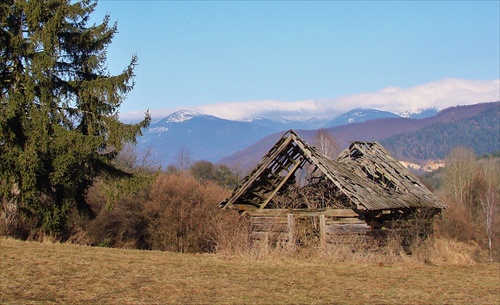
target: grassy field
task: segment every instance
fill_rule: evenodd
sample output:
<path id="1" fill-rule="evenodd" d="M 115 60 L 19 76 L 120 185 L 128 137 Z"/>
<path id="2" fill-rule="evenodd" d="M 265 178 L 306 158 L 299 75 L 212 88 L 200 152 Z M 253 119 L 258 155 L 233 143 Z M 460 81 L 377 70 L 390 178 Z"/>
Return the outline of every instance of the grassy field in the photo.
<path id="1" fill-rule="evenodd" d="M 310 261 L 292 259 L 262 260 L 239 258 L 228 258 L 218 255 L 203 255 L 87 247 L 67 244 L 24 242 L 11 239 L 0 238 L 0 303 L 5 304 L 368 304 L 500 304 L 500 270 L 498 264 L 478 264 L 431 266 L 415 263 L 381 264 L 327 263 L 317 259 Z"/>

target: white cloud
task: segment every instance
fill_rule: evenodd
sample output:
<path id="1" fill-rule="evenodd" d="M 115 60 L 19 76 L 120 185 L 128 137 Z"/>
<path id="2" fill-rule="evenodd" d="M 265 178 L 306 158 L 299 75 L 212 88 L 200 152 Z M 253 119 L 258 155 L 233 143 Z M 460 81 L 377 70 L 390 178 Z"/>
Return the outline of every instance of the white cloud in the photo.
<path id="1" fill-rule="evenodd" d="M 238 102 L 225 102 L 184 108 L 212 115 L 222 118 L 239 120 L 247 118 L 257 117 L 295 119 L 324 118 L 333 118 L 354 108 L 370 108 L 388 111 L 396 111 L 405 109 L 436 108 L 444 108 L 459 105 L 467 105 L 500 100 L 500 79 L 488 81 L 478 80 L 450 79 L 445 79 L 409 88 L 387 87 L 375 92 L 362 93 L 348 96 L 339 97 L 335 99 L 288 101 L 267 100 Z M 172 108 L 151 110 L 153 120 L 158 120 L 182 108 Z M 122 120 L 127 121 L 139 120 L 145 112 L 131 112 L 120 115 Z"/>
<path id="2" fill-rule="evenodd" d="M 242 119 L 256 117 L 289 118 L 299 118 L 315 116 L 320 111 L 321 105 L 318 105 L 317 101 L 313 100 L 293 101 L 293 102 L 270 100 L 262 100 L 258 101 L 234 102 L 212 104 L 195 107 L 197 111 L 208 114 L 229 119 Z"/>
<path id="3" fill-rule="evenodd" d="M 500 80 L 484 81 L 480 81 L 457 79 L 446 79 L 429 83 L 405 89 L 392 87 L 383 89 L 376 92 L 359 94 L 345 97 L 341 97 L 336 100 L 337 104 L 343 106 L 347 109 L 359 107 L 372 108 L 389 111 L 396 111 L 402 109 L 413 109 L 434 107 L 437 108 L 445 108 L 450 106 L 476 104 L 476 103 L 500 100 Z"/>

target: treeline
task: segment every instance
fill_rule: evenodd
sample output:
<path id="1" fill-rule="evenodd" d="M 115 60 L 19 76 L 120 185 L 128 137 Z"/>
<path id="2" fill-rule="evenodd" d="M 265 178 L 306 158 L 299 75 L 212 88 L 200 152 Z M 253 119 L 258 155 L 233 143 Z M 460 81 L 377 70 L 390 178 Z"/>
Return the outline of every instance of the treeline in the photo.
<path id="1" fill-rule="evenodd" d="M 238 181 L 238 177 L 225 165 L 219 165 L 206 161 L 197 161 L 184 170 L 177 166 L 171 166 L 162 172 L 150 159 L 150 154 L 140 156 L 128 145 L 117 158 L 115 166 L 129 175 L 104 175 L 95 180 L 93 185 L 87 193 L 86 201 L 91 209 L 90 215 L 81 213 L 76 209 L 70 211 L 66 227 L 59 231 L 49 231 L 38 225 L 40 219 L 19 213 L 15 219 L 7 219 L 8 213 L 1 213 L 0 234 L 27 240 L 43 240 L 47 238 L 53 240 L 95 246 L 144 249 L 183 252 L 215 252 L 220 243 L 219 238 L 229 227 L 238 228 L 241 222 L 237 214 L 219 210 L 216 204 L 226 198 Z"/>
<path id="2" fill-rule="evenodd" d="M 414 132 L 400 134 L 381 140 L 380 143 L 390 151 L 397 159 L 412 161 L 424 161 L 432 159 L 444 159 L 449 153 L 452 148 L 459 146 L 464 146 L 473 148 L 475 154 L 479 156 L 499 152 L 500 146 L 499 121 L 500 117 L 500 103 L 492 103 L 490 107 L 475 116 L 457 121 L 445 123 L 437 123 L 423 128 Z"/>
<path id="3" fill-rule="evenodd" d="M 446 167 L 434 172 L 426 174 L 420 177 L 422 181 L 448 205 L 447 209 L 443 211 L 441 218 L 437 222 L 437 233 L 443 237 L 463 242 L 472 243 L 488 250 L 490 261 L 500 260 L 500 159 L 497 155 L 493 155 L 477 158 L 473 149 L 461 146 L 451 150 L 445 159 Z"/>
<path id="4" fill-rule="evenodd" d="M 225 166 L 205 161 L 198 161 L 183 169 L 179 166 L 171 166 L 165 171 L 159 170 L 130 151 L 125 150 L 117 159 L 117 166 L 131 174 L 126 177 L 105 176 L 97 179 L 87 195 L 87 201 L 94 215 L 90 218 L 78 213 L 76 209 L 72 213 L 65 230 L 57 234 L 50 234 L 50 239 L 96 246 L 144 249 L 181 252 L 243 252 L 249 250 L 248 221 L 233 211 L 218 209 L 217 204 L 229 196 L 239 177 Z M 435 236 L 442 239 L 459 242 L 472 246 L 478 254 L 477 260 L 500 260 L 500 217 L 499 213 L 500 199 L 500 158 L 493 156 L 477 158 L 471 148 L 459 147 L 452 150 L 446 159 L 447 168 L 419 177 L 448 207 L 435 222 Z M 49 234 L 35 225 L 36 219 L 23 218 L 7 227 L 4 218 L 0 229 L 2 234 L 30 240 L 43 240 Z"/>

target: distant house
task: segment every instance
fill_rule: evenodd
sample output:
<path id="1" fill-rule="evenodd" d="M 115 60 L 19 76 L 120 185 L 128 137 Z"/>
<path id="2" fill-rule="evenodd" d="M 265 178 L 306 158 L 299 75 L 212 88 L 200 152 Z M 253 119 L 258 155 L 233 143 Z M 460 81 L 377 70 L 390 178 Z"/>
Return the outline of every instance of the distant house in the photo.
<path id="1" fill-rule="evenodd" d="M 378 142 L 365 142 L 355 141 L 334 160 L 328 159 L 299 137 L 293 130 L 288 130 L 262 159 L 255 169 L 235 188 L 231 196 L 220 204 L 221 208 L 238 210 L 242 214 L 249 215 L 252 225 L 252 235 L 254 239 L 268 239 L 272 235 L 285 242 L 297 241 L 297 232 L 299 225 L 322 243 L 335 243 L 341 235 L 374 236 L 381 236 L 392 230 L 415 225 L 415 219 L 424 220 L 426 229 L 431 228 L 433 216 L 441 212 L 446 206 L 384 148 Z"/>

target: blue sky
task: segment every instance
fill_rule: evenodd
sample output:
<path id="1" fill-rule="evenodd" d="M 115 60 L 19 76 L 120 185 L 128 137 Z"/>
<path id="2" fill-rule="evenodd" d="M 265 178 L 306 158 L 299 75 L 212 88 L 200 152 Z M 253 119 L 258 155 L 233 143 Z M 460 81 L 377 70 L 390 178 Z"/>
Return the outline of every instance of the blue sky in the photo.
<path id="1" fill-rule="evenodd" d="M 241 116 L 238 111 L 252 115 L 295 106 L 298 112 L 306 101 L 339 110 L 383 104 L 380 108 L 436 106 L 468 102 L 451 98 L 462 96 L 458 91 L 481 92 L 477 95 L 466 96 L 474 103 L 498 99 L 498 83 L 500 67 L 500 9 L 498 1 L 425 1 L 421 2 L 377 1 L 362 2 L 342 1 L 218 1 L 112 1 L 100 0 L 93 16 L 96 22 L 109 12 L 112 21 L 117 21 L 119 31 L 109 49 L 108 62 L 111 72 L 116 74 L 126 66 L 133 53 L 139 56 L 135 88 L 123 104 L 121 110 L 122 118 L 131 120 L 148 108 L 157 119 L 179 109 L 193 109 L 229 117 L 233 110 L 235 119 Z M 435 100 L 420 104 L 409 104 L 412 99 L 398 97 L 400 102 L 369 102 L 373 95 L 393 91 L 403 92 L 455 90 L 441 97 L 441 104 Z"/>

